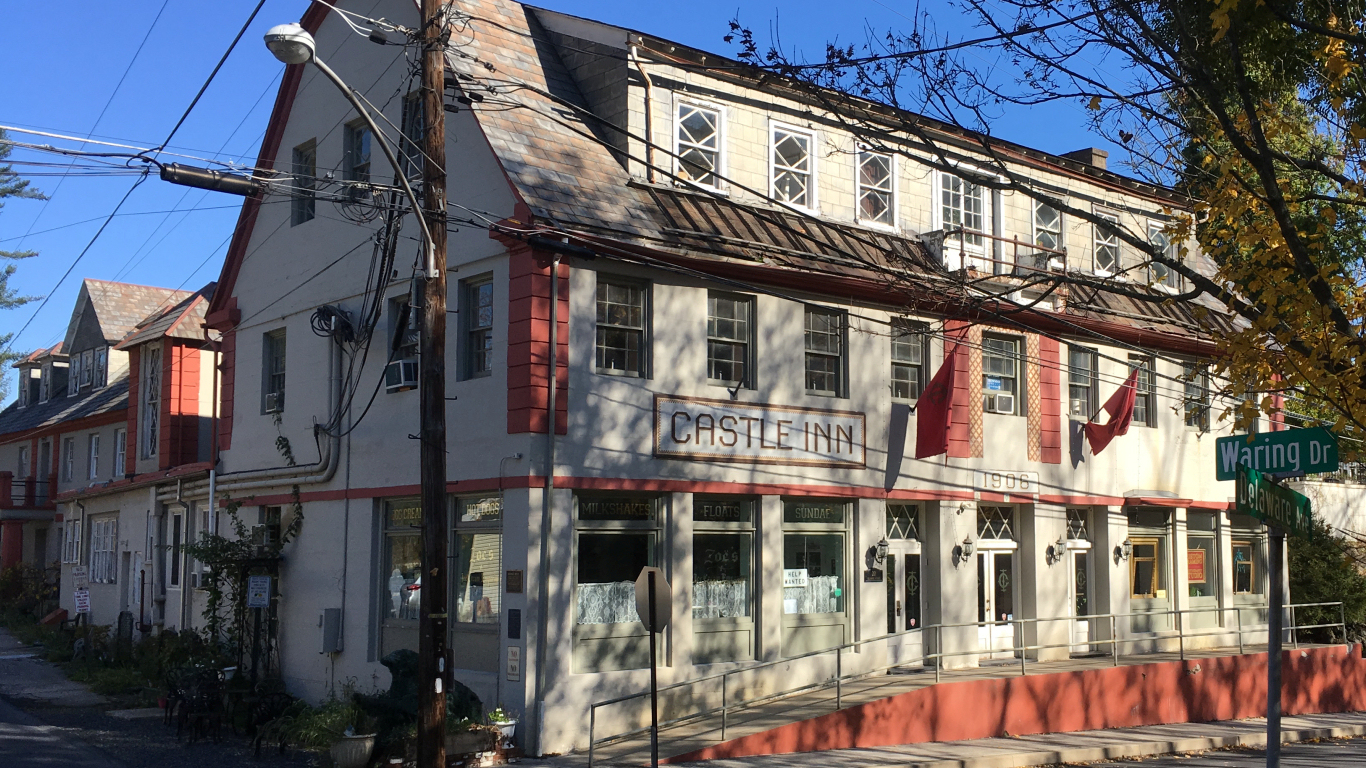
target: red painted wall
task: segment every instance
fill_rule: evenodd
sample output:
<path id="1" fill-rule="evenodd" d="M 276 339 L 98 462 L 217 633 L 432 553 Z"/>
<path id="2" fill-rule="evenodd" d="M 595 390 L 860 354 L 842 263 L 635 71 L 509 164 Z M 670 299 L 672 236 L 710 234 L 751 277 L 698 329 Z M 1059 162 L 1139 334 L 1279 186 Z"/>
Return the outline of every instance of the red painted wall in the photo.
<path id="1" fill-rule="evenodd" d="M 164 469 L 198 461 L 198 421 L 201 350 L 167 340 L 164 348 L 162 385 L 163 389 L 159 467 Z"/>
<path id="2" fill-rule="evenodd" d="M 968 458 L 972 456 L 970 415 L 969 408 L 981 408 L 981 403 L 972 404 L 969 389 L 970 370 L 969 351 L 967 346 L 956 342 L 966 339 L 969 325 L 966 321 L 950 320 L 945 323 L 945 365 L 951 360 L 956 367 L 954 390 L 952 394 L 949 437 L 947 456 L 955 458 Z"/>
<path id="3" fill-rule="evenodd" d="M 1040 376 L 1042 425 L 1041 426 L 1041 459 L 1043 463 L 1058 464 L 1062 462 L 1061 409 L 1060 380 L 1060 345 L 1056 339 L 1040 336 Z"/>
<path id="4" fill-rule="evenodd" d="M 663 761 L 668 762 L 881 746 L 1187 722 L 1202 722 L 1264 716 L 1266 699 L 1267 659 L 1266 653 L 996 679 L 943 683 L 733 740 Z M 1339 646 L 1284 652 L 1282 708 L 1286 715 L 1366 710 L 1366 664 L 1359 646 Z"/>
<path id="5" fill-rule="evenodd" d="M 507 425 L 508 433 L 546 433 L 546 409 L 548 393 L 550 279 L 550 260 L 534 253 L 529 247 L 511 249 L 509 261 L 508 334 L 507 356 L 508 378 Z M 569 265 L 562 262 L 559 269 L 557 321 L 557 359 L 556 434 L 567 433 L 569 337 Z"/>

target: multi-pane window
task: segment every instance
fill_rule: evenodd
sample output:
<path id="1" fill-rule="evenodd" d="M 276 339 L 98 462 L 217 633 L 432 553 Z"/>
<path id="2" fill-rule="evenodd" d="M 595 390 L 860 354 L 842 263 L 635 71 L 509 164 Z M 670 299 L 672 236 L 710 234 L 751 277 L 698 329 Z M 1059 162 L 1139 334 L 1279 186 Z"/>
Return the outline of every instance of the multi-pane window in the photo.
<path id="1" fill-rule="evenodd" d="M 707 374 L 710 381 L 730 386 L 753 387 L 751 366 L 754 328 L 753 318 L 754 300 L 750 297 L 709 291 L 708 298 L 707 331 Z"/>
<path id="2" fill-rule="evenodd" d="M 681 179 L 700 185 L 712 187 L 720 187 L 721 129 L 721 114 L 719 110 L 690 103 L 678 103 L 676 114 L 676 153 L 678 157 L 677 174 Z"/>
<path id="3" fill-rule="evenodd" d="M 117 429 L 114 434 L 114 463 L 111 473 L 115 478 L 125 473 L 126 457 L 126 429 Z"/>
<path id="4" fill-rule="evenodd" d="M 919 505 L 895 504 L 889 502 L 886 506 L 886 538 L 890 540 L 919 540 Z"/>
<path id="5" fill-rule="evenodd" d="M 899 399 L 918 399 L 924 382 L 925 339 L 925 327 L 897 317 L 893 322 L 891 328 L 891 381 L 892 397 Z"/>
<path id="6" fill-rule="evenodd" d="M 860 221 L 869 222 L 890 226 L 895 224 L 893 160 L 891 156 L 860 149 L 858 156 L 858 216 Z"/>
<path id="7" fill-rule="evenodd" d="M 1019 361 L 1021 344 L 1018 338 L 984 336 L 982 343 L 982 371 L 983 407 L 987 412 L 1017 415 L 1023 412 L 1018 396 Z"/>
<path id="8" fill-rule="evenodd" d="M 1013 519 L 1013 508 L 1008 506 L 978 506 L 978 538 L 996 540 L 1014 540 Z"/>
<path id="9" fill-rule="evenodd" d="M 1093 223 L 1094 249 L 1094 271 L 1100 273 L 1115 273 L 1119 267 L 1120 246 L 1117 227 L 1118 219 L 1116 215 L 1100 212 L 1096 212 L 1097 217 L 1108 223 Z"/>
<path id="10" fill-rule="evenodd" d="M 1165 230 L 1164 224 L 1157 222 L 1149 222 L 1149 241 L 1157 252 L 1171 261 L 1175 261 L 1177 257 L 1177 247 Z M 1151 284 L 1175 287 L 1178 276 L 1172 271 L 1170 267 L 1152 259 L 1149 263 L 1148 279 Z"/>
<path id="11" fill-rule="evenodd" d="M 70 481 L 74 479 L 75 454 L 75 442 L 74 438 L 64 438 L 62 442 L 62 481 Z"/>
<path id="12" fill-rule="evenodd" d="M 349 181 L 366 182 L 370 181 L 372 132 L 364 122 L 359 121 L 345 126 L 343 139 L 344 143 L 343 170 L 345 179 Z"/>
<path id="13" fill-rule="evenodd" d="M 92 385 L 93 381 L 94 365 L 94 349 L 89 349 L 79 354 L 80 366 L 79 380 L 81 388 L 86 388 Z"/>
<path id="14" fill-rule="evenodd" d="M 286 330 L 281 328 L 264 334 L 263 339 L 263 356 L 264 392 L 263 413 L 282 412 L 285 402 L 286 370 Z"/>
<path id="15" fill-rule="evenodd" d="M 1135 403 L 1132 422 L 1144 426 L 1155 426 L 1156 411 L 1155 406 L 1154 381 L 1154 362 L 1152 357 L 1141 355 L 1129 355 L 1129 362 L 1130 370 L 1137 368 Z"/>
<path id="16" fill-rule="evenodd" d="M 93 480 L 97 479 L 99 471 L 99 463 L 100 437 L 99 433 L 92 433 L 88 435 L 88 452 L 87 475 L 87 480 Z"/>
<path id="17" fill-rule="evenodd" d="M 839 311 L 807 307 L 805 311 L 805 385 L 808 394 L 843 397 L 844 314 Z"/>
<path id="18" fill-rule="evenodd" d="M 647 330 L 647 289 L 640 283 L 612 279 L 600 273 L 598 277 L 596 300 L 596 322 L 595 367 L 598 372 L 645 377 Z"/>
<path id="19" fill-rule="evenodd" d="M 116 581 L 115 557 L 117 546 L 118 520 L 115 515 L 92 520 L 90 542 L 90 568 L 89 577 L 92 582 L 111 584 Z"/>
<path id="20" fill-rule="evenodd" d="M 1061 250 L 1063 244 L 1060 212 L 1055 208 L 1037 200 L 1033 203 L 1034 211 L 1034 244 L 1040 247 L 1055 250 Z"/>
<path id="21" fill-rule="evenodd" d="M 94 350 L 93 359 L 94 368 L 93 377 L 93 387 L 98 388 L 106 387 L 107 381 L 108 359 L 108 347 L 100 347 Z"/>
<path id="22" fill-rule="evenodd" d="M 1085 347 L 1069 346 L 1068 352 L 1069 358 L 1068 380 L 1069 384 L 1069 415 L 1083 421 L 1088 420 L 1097 411 L 1097 351 Z"/>
<path id="23" fill-rule="evenodd" d="M 292 149 L 292 180 L 293 186 L 291 204 L 291 227 L 313 220 L 315 214 L 317 162 L 316 143 L 314 138 Z"/>
<path id="24" fill-rule="evenodd" d="M 466 305 L 464 315 L 466 333 L 465 378 L 488 375 L 491 371 L 492 355 L 493 301 L 493 284 L 491 280 L 466 282 L 465 291 Z"/>
<path id="25" fill-rule="evenodd" d="M 813 166 L 812 148 L 813 142 L 812 134 L 774 125 L 772 129 L 772 195 L 779 202 L 807 208 L 814 207 Z"/>
<path id="26" fill-rule="evenodd" d="M 82 552 L 82 534 L 84 521 L 72 515 L 66 518 L 64 533 L 62 556 L 62 563 L 79 563 Z"/>
<path id="27" fill-rule="evenodd" d="M 985 230 L 985 192 L 982 186 L 947 173 L 940 173 L 941 213 L 942 224 L 945 230 L 965 230 L 961 241 L 966 245 L 981 248 L 985 242 L 982 234 Z"/>
<path id="28" fill-rule="evenodd" d="M 1210 397 L 1207 366 L 1198 363 L 1186 362 L 1183 366 L 1182 379 L 1184 383 L 1184 418 L 1186 426 L 1195 428 L 1202 432 L 1210 431 Z"/>
<path id="29" fill-rule="evenodd" d="M 53 365 L 49 362 L 43 364 L 41 369 L 40 388 L 40 402 L 46 402 L 52 398 L 54 394 L 53 387 Z"/>
<path id="30" fill-rule="evenodd" d="M 1087 529 L 1087 510 L 1083 508 L 1067 508 L 1066 513 L 1066 521 L 1067 531 L 1066 536 L 1067 540 L 1090 541 Z"/>
<path id="31" fill-rule="evenodd" d="M 82 372 L 82 359 L 80 354 L 71 355 L 70 362 L 68 383 L 68 397 L 74 397 L 78 395 L 80 390 L 80 380 Z"/>

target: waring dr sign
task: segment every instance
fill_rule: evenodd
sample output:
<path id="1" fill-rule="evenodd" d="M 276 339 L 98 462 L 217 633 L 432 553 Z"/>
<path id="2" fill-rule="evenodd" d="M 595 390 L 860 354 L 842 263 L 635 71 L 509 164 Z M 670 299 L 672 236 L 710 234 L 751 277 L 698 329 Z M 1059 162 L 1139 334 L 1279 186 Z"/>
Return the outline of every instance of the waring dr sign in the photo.
<path id="1" fill-rule="evenodd" d="M 1216 480 L 1234 480 L 1240 463 L 1260 472 L 1277 475 L 1300 475 L 1335 471 L 1339 468 L 1336 438 L 1325 428 L 1309 428 L 1248 435 L 1238 435 L 1216 439 L 1217 468 Z"/>

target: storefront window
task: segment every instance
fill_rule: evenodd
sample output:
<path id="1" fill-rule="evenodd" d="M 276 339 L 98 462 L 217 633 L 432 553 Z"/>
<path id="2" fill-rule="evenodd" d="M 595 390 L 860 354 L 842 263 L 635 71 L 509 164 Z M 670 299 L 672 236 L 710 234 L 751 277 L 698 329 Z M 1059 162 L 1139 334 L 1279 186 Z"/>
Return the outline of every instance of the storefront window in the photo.
<path id="1" fill-rule="evenodd" d="M 455 582 L 453 592 L 453 622 L 464 623 L 498 625 L 500 618 L 502 561 L 500 524 L 502 509 L 501 498 L 497 496 L 473 498 L 456 499 L 455 531 L 451 540 Z"/>
<path id="2" fill-rule="evenodd" d="M 1265 594 L 1265 568 L 1267 559 L 1265 529 L 1260 521 L 1249 515 L 1231 515 L 1232 540 L 1231 555 L 1232 559 L 1233 591 L 1234 595 L 1244 597 L 1261 596 Z"/>
<path id="3" fill-rule="evenodd" d="M 1166 551 L 1165 540 L 1160 538 L 1134 537 L 1132 541 L 1132 554 L 1130 563 L 1131 581 L 1131 594 L 1133 598 L 1165 599 L 1167 595 L 1165 572 Z"/>
<path id="4" fill-rule="evenodd" d="M 790 531 L 784 533 L 784 614 L 829 614 L 844 612 L 845 556 L 844 532 Z M 844 527 L 847 504 L 840 502 L 830 502 L 801 500 L 785 502 L 784 525 L 800 524 Z"/>
<path id="5" fill-rule="evenodd" d="M 698 498 L 694 502 L 693 513 L 695 530 L 693 552 L 693 602 L 692 611 L 694 619 L 715 619 L 751 616 L 751 598 L 753 579 L 752 500 L 712 499 Z"/>
<path id="6" fill-rule="evenodd" d="M 1218 573 L 1217 550 L 1215 534 L 1215 514 L 1208 512 L 1189 512 L 1187 519 L 1187 567 L 1189 596 L 1193 598 L 1208 597 L 1218 597 Z"/>
<path id="7" fill-rule="evenodd" d="M 383 614 L 387 619 L 414 620 L 418 618 L 419 605 L 421 553 L 421 541 L 419 533 L 422 516 L 422 509 L 419 500 L 385 501 L 384 518 L 385 529 L 384 564 L 384 579 L 388 598 L 385 602 Z"/>
<path id="8" fill-rule="evenodd" d="M 653 524 L 656 518 L 656 500 L 646 497 L 585 497 L 578 500 L 578 518 L 580 522 L 601 523 L 605 525 L 580 530 L 577 537 L 576 623 L 581 625 L 640 623 L 635 606 L 634 583 L 642 568 L 654 564 L 656 535 L 654 531 L 632 530 L 632 524 Z"/>

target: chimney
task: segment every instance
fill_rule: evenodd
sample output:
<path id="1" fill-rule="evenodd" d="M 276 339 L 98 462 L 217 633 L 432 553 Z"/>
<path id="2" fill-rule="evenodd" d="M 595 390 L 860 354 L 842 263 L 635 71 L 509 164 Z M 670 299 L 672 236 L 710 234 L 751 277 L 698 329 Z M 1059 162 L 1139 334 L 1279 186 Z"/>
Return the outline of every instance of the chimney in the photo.
<path id="1" fill-rule="evenodd" d="M 1101 169 L 1106 169 L 1106 163 L 1108 156 L 1108 152 L 1103 149 L 1091 147 L 1062 154 L 1062 157 L 1078 161 L 1095 167 Z"/>

